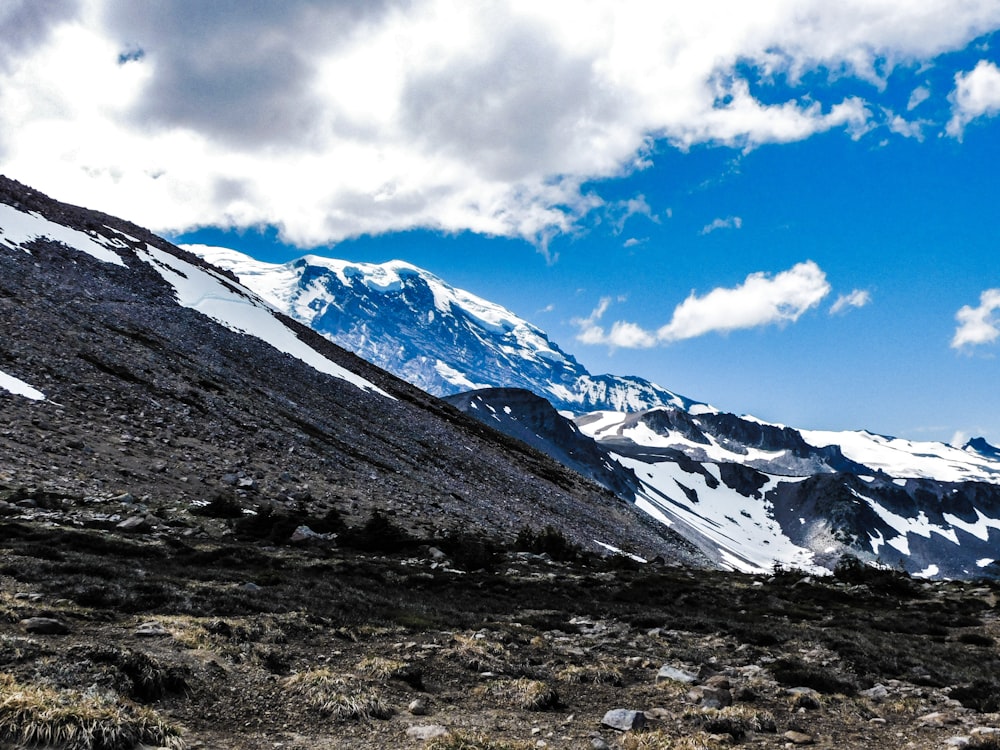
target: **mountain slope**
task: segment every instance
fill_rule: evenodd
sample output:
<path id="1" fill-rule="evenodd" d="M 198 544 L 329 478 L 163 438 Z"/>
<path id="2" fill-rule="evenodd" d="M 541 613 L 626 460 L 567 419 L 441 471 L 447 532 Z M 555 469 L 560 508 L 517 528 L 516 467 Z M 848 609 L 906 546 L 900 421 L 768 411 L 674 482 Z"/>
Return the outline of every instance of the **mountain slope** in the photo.
<path id="1" fill-rule="evenodd" d="M 502 307 L 449 285 L 426 271 L 398 260 L 378 265 L 308 256 L 280 265 L 260 262 L 231 249 L 194 245 L 186 247 L 217 266 L 234 272 L 242 282 L 286 313 L 344 347 L 430 393 L 448 395 L 486 387 L 524 388 L 546 398 L 558 409 L 581 413 L 601 409 L 634 411 L 664 405 L 685 408 L 697 403 L 637 377 L 593 375 L 549 339 L 544 332 Z"/>
<path id="2" fill-rule="evenodd" d="M 0 437 L 0 499 L 38 497 L 54 503 L 83 503 L 79 523 L 104 523 L 85 510 L 87 498 L 129 497 L 150 525 L 179 524 L 201 533 L 192 509 L 224 497 L 251 512 L 258 508 L 296 509 L 314 516 L 332 511 L 359 522 L 378 510 L 426 539 L 454 527 L 508 538 L 521 527 L 553 525 L 575 542 L 599 550 L 599 542 L 675 559 L 693 559 L 676 535 L 644 518 L 632 506 L 524 445 L 485 428 L 448 406 L 336 346 L 272 308 L 235 279 L 140 228 L 117 219 L 59 203 L 12 181 L 0 178 L 0 315 L 5 331 L 0 340 L 0 409 L 4 416 Z"/>
<path id="3" fill-rule="evenodd" d="M 848 456 L 837 445 L 812 445 L 823 442 L 815 434 L 714 412 L 696 416 L 679 410 L 659 409 L 635 414 L 599 413 L 577 417 L 574 432 L 565 418 L 553 411 L 544 424 L 539 424 L 537 405 L 524 393 L 493 389 L 450 398 L 451 402 L 490 425 L 518 437 L 530 432 L 533 444 L 585 475 L 588 460 L 592 477 L 612 469 L 620 484 L 603 481 L 652 517 L 690 540 L 704 555 L 723 567 L 750 572 L 768 571 L 775 565 L 819 572 L 832 569 L 845 553 L 924 576 L 966 579 L 996 575 L 1000 533 L 1000 486 L 996 482 L 995 466 L 976 454 L 937 444 L 917 444 L 860 433 L 847 443 Z M 572 435 L 572 456 L 566 448 L 568 435 Z M 903 470 L 892 476 L 885 468 Z M 868 459 L 870 466 L 853 459 Z"/>

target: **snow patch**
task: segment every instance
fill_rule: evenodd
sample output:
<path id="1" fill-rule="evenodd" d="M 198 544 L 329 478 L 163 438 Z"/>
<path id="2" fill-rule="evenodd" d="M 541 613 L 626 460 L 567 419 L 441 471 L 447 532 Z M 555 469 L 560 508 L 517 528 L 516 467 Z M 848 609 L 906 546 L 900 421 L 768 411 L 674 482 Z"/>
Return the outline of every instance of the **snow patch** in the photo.
<path id="1" fill-rule="evenodd" d="M 328 359 L 299 339 L 276 315 L 276 311 L 260 298 L 248 290 L 239 288 L 230 280 L 213 271 L 200 268 L 162 250 L 148 245 L 138 256 L 149 263 L 174 287 L 179 304 L 194 309 L 232 330 L 257 337 L 275 348 L 304 362 L 318 371 L 349 382 L 364 390 L 393 398 L 373 384 Z"/>
<path id="2" fill-rule="evenodd" d="M 121 242 L 104 238 L 105 245 L 97 237 L 69 228 L 48 220 L 38 214 L 22 212 L 6 204 L 0 204 L 0 241 L 14 249 L 20 249 L 30 253 L 23 245 L 38 238 L 47 238 L 61 243 L 92 256 L 101 261 L 124 267 L 127 266 L 120 256 L 107 246 Z"/>
<path id="3" fill-rule="evenodd" d="M 12 394 L 17 395 L 33 400 L 46 400 L 45 394 L 22 380 L 0 370 L 0 388 Z"/>

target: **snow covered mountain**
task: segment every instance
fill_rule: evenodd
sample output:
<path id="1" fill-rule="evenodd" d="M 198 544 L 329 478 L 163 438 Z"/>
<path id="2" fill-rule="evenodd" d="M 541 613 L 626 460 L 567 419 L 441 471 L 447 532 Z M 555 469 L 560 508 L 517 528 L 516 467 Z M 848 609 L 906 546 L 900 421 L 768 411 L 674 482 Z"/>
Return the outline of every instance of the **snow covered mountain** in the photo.
<path id="1" fill-rule="evenodd" d="M 801 431 L 701 409 L 699 414 L 663 408 L 641 413 L 595 413 L 576 418 L 574 431 L 553 423 L 564 418 L 552 411 L 542 419 L 537 404 L 524 411 L 527 400 L 515 392 L 488 389 L 448 399 L 468 413 L 504 432 L 527 440 L 569 466 L 584 471 L 696 545 L 705 556 L 724 567 L 752 572 L 769 571 L 775 564 L 819 572 L 831 569 L 845 553 L 927 577 L 971 578 L 1000 575 L 1000 462 L 986 456 L 992 448 L 983 441 L 961 450 L 941 444 L 911 442 L 864 433 L 828 433 Z M 588 447 L 583 437 L 595 440 Z"/>
<path id="2" fill-rule="evenodd" d="M 876 435 L 865 431 L 835 432 L 798 429 L 726 413 L 633 377 L 592 376 L 537 328 L 499 306 L 451 286 L 431 274 L 399 261 L 374 266 L 308 256 L 283 265 L 261 263 L 230 249 L 203 247 L 190 248 L 212 263 L 231 271 L 266 300 L 330 338 L 428 391 L 445 396 L 455 406 L 495 428 L 529 444 L 616 493 L 695 544 L 704 555 L 724 567 L 760 572 L 777 564 L 812 570 L 830 569 L 844 553 L 928 576 L 967 578 L 996 573 L 1000 546 L 1000 451 L 978 437 L 962 448 Z M 574 423 L 557 414 L 556 409 L 575 413 Z"/>
<path id="3" fill-rule="evenodd" d="M 234 272 L 242 282 L 279 309 L 347 349 L 434 395 L 445 396 L 485 387 L 524 388 L 544 397 L 559 409 L 580 413 L 598 410 L 636 411 L 661 406 L 687 408 L 697 403 L 638 377 L 593 375 L 550 340 L 544 332 L 503 307 L 452 286 L 428 272 L 401 261 L 378 264 L 355 263 L 309 255 L 285 264 L 262 263 L 232 249 L 189 244 L 186 248 L 216 266 Z"/>

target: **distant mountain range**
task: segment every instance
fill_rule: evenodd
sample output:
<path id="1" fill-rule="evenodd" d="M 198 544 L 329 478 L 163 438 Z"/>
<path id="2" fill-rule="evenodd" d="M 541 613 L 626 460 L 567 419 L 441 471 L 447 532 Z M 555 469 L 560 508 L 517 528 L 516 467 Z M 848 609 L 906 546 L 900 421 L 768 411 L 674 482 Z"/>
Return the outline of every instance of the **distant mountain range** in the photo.
<path id="1" fill-rule="evenodd" d="M 802 430 L 726 413 L 636 377 L 591 374 L 538 329 L 502 307 L 450 286 L 431 274 L 406 263 L 359 264 L 310 256 L 282 265 L 261 263 L 231 249 L 191 246 L 203 258 L 230 271 L 280 309 L 343 346 L 448 401 L 487 424 L 533 446 L 626 499 L 690 540 L 721 567 L 763 571 L 775 564 L 818 570 L 831 567 L 846 553 L 929 577 L 975 577 L 997 573 L 1000 544 L 1000 451 L 979 437 L 960 448 L 933 442 L 917 442 L 867 433 Z M 572 422 L 556 410 L 573 413 Z"/>

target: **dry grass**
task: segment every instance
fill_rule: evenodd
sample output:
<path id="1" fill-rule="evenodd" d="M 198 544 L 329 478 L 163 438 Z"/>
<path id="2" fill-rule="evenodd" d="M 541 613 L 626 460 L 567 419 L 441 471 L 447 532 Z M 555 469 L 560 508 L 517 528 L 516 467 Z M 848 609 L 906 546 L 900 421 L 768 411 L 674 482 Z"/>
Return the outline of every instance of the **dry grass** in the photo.
<path id="1" fill-rule="evenodd" d="M 540 711 L 555 708 L 560 704 L 557 692 L 543 681 L 522 678 L 498 680 L 485 686 L 484 691 L 485 695 L 501 700 L 516 708 L 525 710 Z"/>
<path id="2" fill-rule="evenodd" d="M 757 709 L 744 705 L 737 704 L 719 709 L 688 710 L 684 712 L 683 718 L 711 734 L 727 734 L 737 741 L 741 740 L 750 732 L 776 733 L 776 720 L 771 712 Z"/>
<path id="3" fill-rule="evenodd" d="M 452 640 L 454 644 L 449 653 L 457 658 L 468 669 L 480 672 L 493 672 L 503 674 L 517 674 L 521 673 L 521 667 L 513 658 L 504 644 L 484 638 L 459 634 L 455 634 Z"/>
<path id="4" fill-rule="evenodd" d="M 284 688 L 292 694 L 304 697 L 313 709 L 322 715 L 338 721 L 375 718 L 382 719 L 388 718 L 394 713 L 378 691 L 367 686 L 354 684 L 349 680 L 326 669 L 318 669 L 295 674 L 284 681 Z"/>
<path id="5" fill-rule="evenodd" d="M 403 681 L 416 689 L 423 689 L 422 674 L 420 668 L 412 663 L 396 659 L 375 656 L 366 658 L 357 663 L 357 668 L 361 671 L 382 682 L 395 679 Z"/>
<path id="6" fill-rule="evenodd" d="M 623 674 L 618 668 L 608 664 L 599 662 L 594 664 L 580 665 L 570 665 L 559 670 L 556 674 L 558 680 L 574 684 L 588 684 L 621 686 L 623 682 Z"/>
<path id="7" fill-rule="evenodd" d="M 452 732 L 444 736 L 430 740 L 423 750 L 533 750 L 536 746 L 529 742 L 514 742 L 490 739 L 482 735 L 469 735 L 456 732 Z"/>
<path id="8" fill-rule="evenodd" d="M 629 732 L 623 735 L 620 742 L 622 750 L 721 750 L 729 746 L 729 742 L 721 742 L 703 733 L 679 738 L 670 736 L 665 730 L 654 730 L 646 732 Z"/>
<path id="9" fill-rule="evenodd" d="M 130 750 L 140 744 L 172 748 L 184 748 L 177 728 L 167 723 L 151 710 L 120 700 L 111 701 L 71 691 L 57 691 L 46 688 L 19 684 L 9 675 L 0 673 L 0 739 L 5 743 L 33 746 L 56 747 L 66 750 Z"/>

